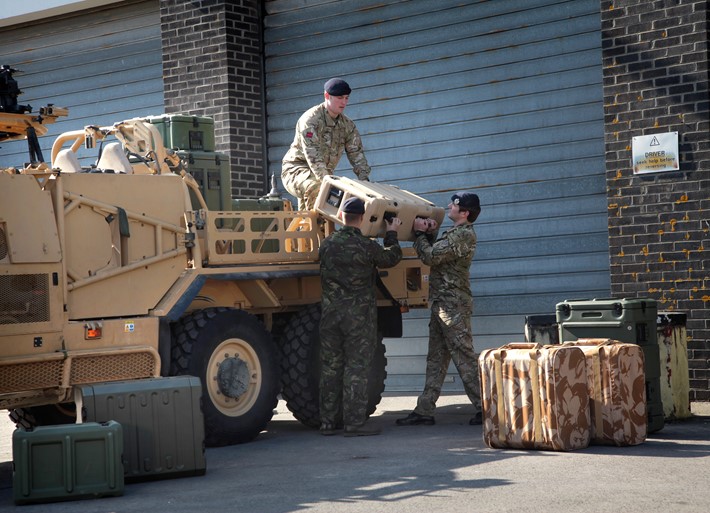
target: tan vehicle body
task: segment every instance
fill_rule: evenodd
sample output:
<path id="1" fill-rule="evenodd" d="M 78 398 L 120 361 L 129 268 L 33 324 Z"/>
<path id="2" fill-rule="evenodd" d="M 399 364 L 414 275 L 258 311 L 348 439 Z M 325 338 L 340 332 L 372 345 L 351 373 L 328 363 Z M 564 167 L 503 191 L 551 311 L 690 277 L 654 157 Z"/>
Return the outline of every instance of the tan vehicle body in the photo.
<path id="1" fill-rule="evenodd" d="M 134 119 L 108 127 L 92 127 L 60 135 L 52 150 L 52 164 L 0 171 L 0 408 L 30 410 L 43 405 L 73 403 L 76 387 L 83 384 L 193 373 L 203 380 L 207 442 L 214 445 L 246 441 L 256 436 L 270 418 L 279 390 L 295 377 L 282 342 L 306 308 L 312 310 L 320 301 L 318 249 L 322 240 L 336 225 L 313 211 L 292 211 L 288 202 L 278 211 L 211 211 L 177 153 L 165 148 L 157 128 L 144 120 Z M 404 307 L 427 307 L 427 270 L 409 248 L 405 248 L 405 257 L 399 265 L 380 274 L 389 293 Z M 105 149 L 96 169 L 82 169 L 74 154 L 81 146 L 115 138 L 119 143 Z M 297 417 L 310 426 L 316 421 L 317 397 L 294 397 Z M 382 296 L 377 304 L 391 312 L 392 297 Z M 317 337 L 317 319 L 310 319 L 308 338 Z M 245 325 L 243 337 L 230 319 L 241 319 Z M 212 318 L 223 324 L 213 329 L 205 325 Z M 101 159 L 111 164 L 110 172 L 101 168 Z M 209 337 L 210 349 L 196 347 Z M 239 423 L 251 415 L 257 418 Z"/>

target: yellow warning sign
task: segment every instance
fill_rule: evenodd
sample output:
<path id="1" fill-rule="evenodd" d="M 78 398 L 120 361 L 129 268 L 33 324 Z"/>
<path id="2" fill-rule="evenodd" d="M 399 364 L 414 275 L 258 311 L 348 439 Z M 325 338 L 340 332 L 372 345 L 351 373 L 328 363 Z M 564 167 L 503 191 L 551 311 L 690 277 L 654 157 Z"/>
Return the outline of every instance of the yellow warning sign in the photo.
<path id="1" fill-rule="evenodd" d="M 670 133 L 657 134 L 634 137 L 632 141 L 632 165 L 634 174 L 639 174 L 679 170 L 678 141 L 678 132 L 668 132 Z"/>

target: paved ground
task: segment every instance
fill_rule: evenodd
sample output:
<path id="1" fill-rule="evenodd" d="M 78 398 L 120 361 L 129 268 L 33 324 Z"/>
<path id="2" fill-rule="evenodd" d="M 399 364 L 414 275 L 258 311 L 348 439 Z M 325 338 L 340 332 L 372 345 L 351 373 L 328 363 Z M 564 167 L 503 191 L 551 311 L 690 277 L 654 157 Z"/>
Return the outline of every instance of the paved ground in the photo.
<path id="1" fill-rule="evenodd" d="M 441 397 L 436 426 L 396 427 L 393 420 L 409 411 L 415 403 L 415 396 L 388 396 L 371 422 L 384 428 L 381 436 L 357 438 L 325 437 L 298 424 L 280 402 L 277 415 L 257 441 L 248 444 L 207 450 L 207 475 L 127 485 L 122 497 L 14 507 L 12 493 L 10 438 L 13 426 L 4 420 L 0 421 L 0 511 L 51 512 L 177 513 L 186 512 L 283 513 L 308 511 L 322 513 L 494 512 L 559 513 L 582 512 L 669 513 L 710 511 L 710 403 L 693 403 L 694 419 L 670 424 L 639 446 L 623 448 L 595 446 L 571 453 L 487 449 L 482 442 L 481 427 L 467 425 L 472 410 L 464 395 Z"/>

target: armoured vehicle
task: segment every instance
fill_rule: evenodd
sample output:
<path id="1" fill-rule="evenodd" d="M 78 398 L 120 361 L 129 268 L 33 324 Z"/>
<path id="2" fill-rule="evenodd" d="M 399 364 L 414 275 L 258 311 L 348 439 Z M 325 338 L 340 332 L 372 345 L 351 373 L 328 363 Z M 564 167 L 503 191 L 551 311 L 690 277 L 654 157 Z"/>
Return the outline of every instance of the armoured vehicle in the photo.
<path id="1" fill-rule="evenodd" d="M 334 220 L 315 211 L 296 211 L 275 192 L 261 199 L 235 200 L 226 208 L 212 209 L 206 200 L 209 178 L 199 183 L 190 171 L 189 153 L 165 147 L 160 120 L 141 118 L 63 133 L 53 143 L 50 165 L 39 161 L 0 171 L 0 408 L 10 410 L 15 422 L 41 424 L 75 421 L 75 388 L 83 384 L 187 374 L 202 380 L 206 443 L 215 446 L 250 441 L 262 431 L 272 416 L 280 392 L 296 418 L 308 426 L 318 426 L 318 333 L 320 290 L 318 252 L 320 241 L 335 228 Z M 427 270 L 409 247 L 399 266 L 381 272 L 379 336 L 401 336 L 401 309 L 427 307 Z M 39 133 L 48 117 L 14 112 L 1 112 L 3 138 L 27 136 L 27 127 Z M 375 410 L 384 389 L 386 359 L 381 337 L 370 377 L 370 414 Z M 82 165 L 76 154 L 81 146 L 97 152 L 95 164 Z M 329 203 L 344 195 L 322 190 Z M 420 198 L 420 207 L 431 208 L 431 204 Z"/>

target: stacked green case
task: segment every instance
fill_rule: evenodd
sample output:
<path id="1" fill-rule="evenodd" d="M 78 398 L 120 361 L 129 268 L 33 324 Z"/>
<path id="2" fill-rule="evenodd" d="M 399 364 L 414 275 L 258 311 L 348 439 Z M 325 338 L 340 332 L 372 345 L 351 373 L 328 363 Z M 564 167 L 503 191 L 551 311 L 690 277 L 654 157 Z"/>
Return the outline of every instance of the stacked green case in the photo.
<path id="1" fill-rule="evenodd" d="M 165 147 L 176 150 L 195 151 L 214 152 L 215 148 L 214 121 L 208 117 L 193 116 L 177 114 L 176 115 L 151 116 L 145 119 L 156 127 L 162 136 Z"/>
<path id="2" fill-rule="evenodd" d="M 198 184 L 209 210 L 214 211 L 228 211 L 232 208 L 231 181 L 229 159 L 227 155 L 222 153 L 199 151 L 179 151 L 177 153 L 185 164 L 187 170 L 194 178 Z M 193 208 L 199 208 L 199 205 L 191 191 Z"/>
<path id="3" fill-rule="evenodd" d="M 13 432 L 13 483 L 14 501 L 18 504 L 24 504 L 122 495 L 124 490 L 124 475 L 121 455 L 123 451 L 123 435 L 120 423 L 118 422 L 71 424 L 38 427 L 30 431 L 18 429 Z"/>
<path id="4" fill-rule="evenodd" d="M 572 341 L 582 338 L 608 338 L 628 343 L 638 344 L 642 349 L 644 354 L 648 421 L 648 433 L 659 431 L 664 425 L 664 411 L 662 401 L 660 381 L 660 354 L 656 329 L 657 305 L 654 299 L 636 298 L 612 299 L 568 300 L 556 304 L 556 317 L 559 328 L 560 342 Z"/>
<path id="5" fill-rule="evenodd" d="M 191 376 L 170 377 L 95 384 L 80 387 L 83 414 L 88 421 L 114 420 L 120 422 L 123 427 L 123 457 L 126 482 L 204 474 L 206 470 L 204 439 L 204 422 L 201 407 L 201 384 L 199 378 Z"/>

